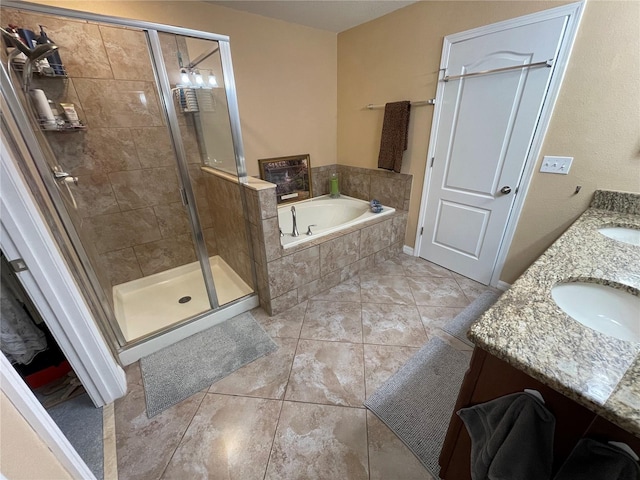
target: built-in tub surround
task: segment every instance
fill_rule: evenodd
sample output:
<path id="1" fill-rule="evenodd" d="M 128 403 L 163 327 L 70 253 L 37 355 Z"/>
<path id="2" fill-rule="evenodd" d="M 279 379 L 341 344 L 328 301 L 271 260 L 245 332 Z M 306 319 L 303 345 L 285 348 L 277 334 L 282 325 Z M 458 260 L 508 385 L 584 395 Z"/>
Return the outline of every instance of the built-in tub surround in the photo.
<path id="1" fill-rule="evenodd" d="M 512 286 L 471 328 L 470 337 L 478 346 L 576 401 L 623 428 L 640 437 L 640 344 L 617 339 L 586 327 L 563 312 L 551 297 L 551 290 L 554 285 L 569 281 L 588 281 L 625 289 L 632 294 L 640 289 L 640 247 L 617 241 L 601 234 L 598 229 L 606 225 L 622 225 L 640 228 L 640 195 L 609 192 L 596 192 L 592 205 Z"/>
<path id="2" fill-rule="evenodd" d="M 363 200 L 356 199 L 342 195 L 338 198 L 331 198 L 328 194 L 308 200 L 291 204 L 281 205 L 278 209 L 278 221 L 282 234 L 280 238 L 281 243 L 285 250 L 297 245 L 319 239 L 337 231 L 364 223 L 378 217 L 383 217 L 394 213 L 395 209 L 381 205 L 382 211 L 375 213 L 371 211 L 370 203 Z M 293 236 L 293 221 L 294 211 L 296 218 L 296 227 L 299 232 L 298 236 Z"/>
<path id="3" fill-rule="evenodd" d="M 406 191 L 410 194 L 411 176 L 358 168 L 360 175 L 381 178 L 373 185 L 380 190 L 372 191 L 370 181 L 368 195 L 373 195 L 384 204 L 396 208 L 394 212 L 386 216 L 375 217 L 368 221 L 286 249 L 281 246 L 275 190 L 275 185 L 253 179 L 254 184 L 245 187 L 258 285 L 258 289 L 261 305 L 269 314 L 277 314 L 308 299 L 312 296 L 338 284 L 361 271 L 396 255 L 402 251 L 406 232 L 407 212 L 403 210 Z M 327 183 L 330 175 L 338 166 L 315 167 L 312 172 L 314 195 L 322 194 L 322 184 Z M 384 195 L 377 195 L 394 189 L 394 182 L 400 178 L 402 188 L 395 205 L 384 200 Z M 354 191 L 347 188 L 349 175 L 345 173 L 341 177 L 341 192 L 352 197 Z M 396 207 L 401 195 L 403 203 Z M 364 196 L 364 189 L 360 189 L 360 196 Z M 316 177 L 317 168 L 321 173 Z M 322 182 L 325 174 L 326 182 Z"/>

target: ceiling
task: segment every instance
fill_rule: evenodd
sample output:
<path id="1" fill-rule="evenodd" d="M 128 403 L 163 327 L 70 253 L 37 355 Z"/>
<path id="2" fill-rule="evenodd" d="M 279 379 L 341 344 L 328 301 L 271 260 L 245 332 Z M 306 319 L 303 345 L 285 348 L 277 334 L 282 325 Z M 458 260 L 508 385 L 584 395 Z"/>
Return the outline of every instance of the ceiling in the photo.
<path id="1" fill-rule="evenodd" d="M 254 0 L 250 1 L 240 0 L 210 0 L 212 3 L 223 6 L 285 21 L 334 32 L 340 32 L 382 16 L 416 2 L 416 0 L 411 1 L 391 0 Z"/>

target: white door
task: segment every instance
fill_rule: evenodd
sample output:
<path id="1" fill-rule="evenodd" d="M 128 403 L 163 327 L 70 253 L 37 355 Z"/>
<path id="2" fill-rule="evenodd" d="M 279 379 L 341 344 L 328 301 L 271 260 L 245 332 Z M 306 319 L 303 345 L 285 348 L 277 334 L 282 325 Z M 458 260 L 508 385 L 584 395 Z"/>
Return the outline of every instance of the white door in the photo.
<path id="1" fill-rule="evenodd" d="M 442 65 L 447 65 L 439 86 L 440 105 L 435 114 L 431 150 L 433 158 L 427 191 L 426 204 L 422 219 L 423 233 L 420 243 L 419 256 L 485 284 L 489 283 L 537 125 L 554 68 L 544 65 L 511 69 L 507 68 L 549 61 L 552 66 L 558 54 L 567 22 L 566 15 L 476 36 L 455 42 L 445 42 Z M 495 69 L 504 70 L 478 75 L 468 75 Z"/>

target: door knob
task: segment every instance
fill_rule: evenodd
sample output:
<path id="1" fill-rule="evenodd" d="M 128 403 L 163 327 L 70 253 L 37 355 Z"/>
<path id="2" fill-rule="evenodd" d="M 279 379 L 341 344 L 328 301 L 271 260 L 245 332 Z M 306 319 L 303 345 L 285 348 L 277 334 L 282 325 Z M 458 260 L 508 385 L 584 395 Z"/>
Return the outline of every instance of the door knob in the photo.
<path id="1" fill-rule="evenodd" d="M 507 186 L 505 186 L 501 188 L 500 192 L 503 194 L 507 194 L 511 193 L 511 187 Z"/>

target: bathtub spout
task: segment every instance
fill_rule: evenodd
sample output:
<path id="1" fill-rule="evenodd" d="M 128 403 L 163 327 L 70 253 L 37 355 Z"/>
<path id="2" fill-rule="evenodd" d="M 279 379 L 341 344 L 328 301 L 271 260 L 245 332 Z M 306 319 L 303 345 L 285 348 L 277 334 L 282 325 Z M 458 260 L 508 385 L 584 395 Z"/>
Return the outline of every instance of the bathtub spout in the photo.
<path id="1" fill-rule="evenodd" d="M 299 233 L 297 227 L 296 213 L 295 206 L 292 206 L 291 208 L 293 224 L 292 236 L 294 237 L 298 237 L 299 235 Z"/>

